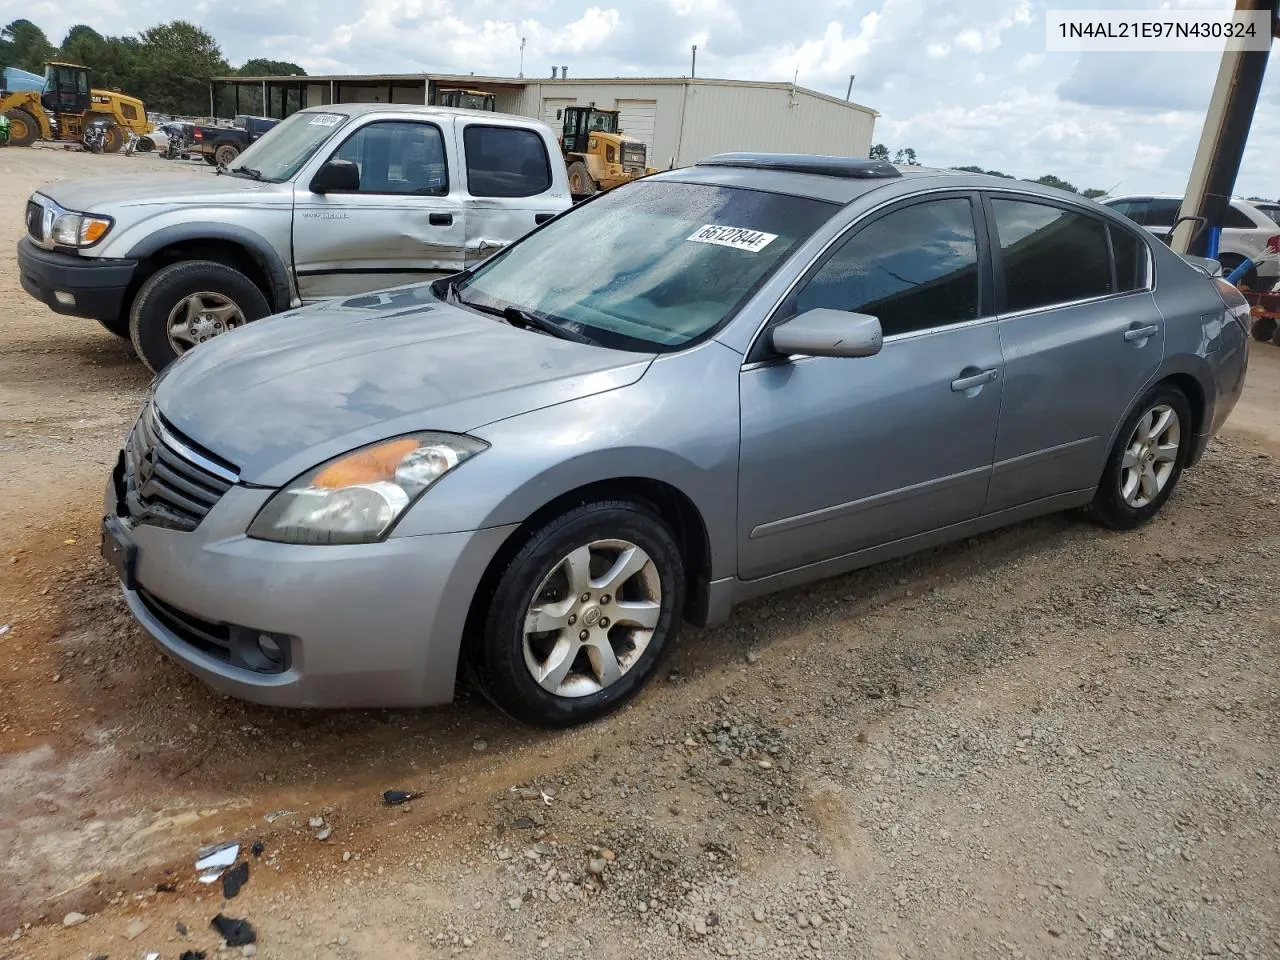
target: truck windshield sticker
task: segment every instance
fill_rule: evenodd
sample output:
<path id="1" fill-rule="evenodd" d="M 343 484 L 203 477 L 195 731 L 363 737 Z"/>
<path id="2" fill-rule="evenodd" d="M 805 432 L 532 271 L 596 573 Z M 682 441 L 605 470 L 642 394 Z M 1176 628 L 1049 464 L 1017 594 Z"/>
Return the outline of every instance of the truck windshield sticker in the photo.
<path id="1" fill-rule="evenodd" d="M 318 114 L 310 119 L 310 125 L 331 126 L 335 126 L 343 119 L 342 115 L 332 114 Z"/>
<path id="2" fill-rule="evenodd" d="M 724 246 L 755 253 L 761 250 L 778 237 L 774 234 L 744 228 L 709 224 L 702 226 L 686 239 L 689 241 Z"/>

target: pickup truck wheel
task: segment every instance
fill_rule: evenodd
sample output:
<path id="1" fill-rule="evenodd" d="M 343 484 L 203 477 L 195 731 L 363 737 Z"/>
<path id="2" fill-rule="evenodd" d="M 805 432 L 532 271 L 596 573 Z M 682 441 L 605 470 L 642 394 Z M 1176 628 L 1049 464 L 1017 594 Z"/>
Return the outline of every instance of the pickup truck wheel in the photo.
<path id="1" fill-rule="evenodd" d="M 218 165 L 228 165 L 236 159 L 240 152 L 239 147 L 232 143 L 224 143 L 216 144 L 214 149 L 213 162 Z"/>
<path id="2" fill-rule="evenodd" d="M 265 316 L 271 312 L 267 299 L 252 281 L 238 270 L 217 262 L 196 260 L 181 262 L 164 267 L 146 281 L 133 302 L 129 322 L 130 338 L 138 355 L 153 372 L 158 373 L 181 354 L 208 339 Z"/>

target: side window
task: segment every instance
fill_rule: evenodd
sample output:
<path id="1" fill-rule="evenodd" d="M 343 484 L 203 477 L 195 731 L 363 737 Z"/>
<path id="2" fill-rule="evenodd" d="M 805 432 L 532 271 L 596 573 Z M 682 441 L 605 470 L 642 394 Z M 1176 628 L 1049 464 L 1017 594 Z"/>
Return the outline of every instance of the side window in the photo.
<path id="1" fill-rule="evenodd" d="M 1105 224 L 1095 218 L 1039 203 L 993 198 L 992 204 L 1003 266 L 1007 310 L 1015 312 L 1104 295 L 1112 292 L 1112 279 Z"/>
<path id="2" fill-rule="evenodd" d="M 1147 260 L 1145 247 L 1139 239 L 1130 231 L 1108 224 L 1116 270 L 1117 289 L 1119 293 L 1145 288 L 1147 284 Z"/>
<path id="3" fill-rule="evenodd" d="M 1114 211 L 1129 218 L 1139 224 L 1143 224 L 1149 201 L 1138 199 L 1125 200 L 1107 204 Z"/>
<path id="4" fill-rule="evenodd" d="M 795 296 L 795 313 L 824 307 L 878 316 L 885 336 L 974 319 L 978 316 L 979 283 L 977 242 L 971 205 L 968 199 L 958 198 L 917 203 L 882 216 L 854 234 L 802 286 Z"/>
<path id="5" fill-rule="evenodd" d="M 122 115 L 127 119 L 132 120 L 138 119 L 137 109 L 128 103 L 122 103 L 120 107 Z"/>
<path id="6" fill-rule="evenodd" d="M 1225 212 L 1223 223 L 1223 228 L 1259 229 L 1254 222 L 1246 213 L 1234 204 L 1230 204 Z"/>
<path id="7" fill-rule="evenodd" d="M 1153 199 L 1149 203 L 1143 226 L 1171 227 L 1176 219 L 1182 203 L 1181 199 Z"/>
<path id="8" fill-rule="evenodd" d="M 464 130 L 468 191 L 472 196 L 514 198 L 535 196 L 550 188 L 552 181 L 550 161 L 542 137 L 535 131 L 523 128 L 470 124 Z"/>
<path id="9" fill-rule="evenodd" d="M 417 195 L 427 196 L 448 194 L 448 173 L 441 130 L 433 124 L 402 121 L 379 121 L 364 126 L 351 135 L 334 154 L 334 158 L 351 161 L 357 165 L 360 173 L 360 193 Z"/>

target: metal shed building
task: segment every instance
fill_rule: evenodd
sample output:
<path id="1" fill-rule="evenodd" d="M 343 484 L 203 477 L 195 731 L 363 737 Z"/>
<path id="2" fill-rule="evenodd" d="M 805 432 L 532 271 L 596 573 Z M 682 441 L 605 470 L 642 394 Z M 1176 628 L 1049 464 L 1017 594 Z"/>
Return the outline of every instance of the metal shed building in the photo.
<path id="1" fill-rule="evenodd" d="M 544 119 L 553 129 L 560 129 L 560 111 L 569 104 L 619 110 L 621 130 L 647 143 L 651 166 L 685 166 L 713 153 L 737 150 L 810 153 L 864 157 L 871 147 L 876 110 L 789 83 L 692 78 L 582 78 L 529 79 L 442 74 L 391 74 L 293 77 L 228 77 L 215 79 L 210 98 L 218 116 L 251 113 L 281 117 L 304 107 L 339 102 L 435 103 L 441 90 L 460 88 L 494 94 L 496 111 Z"/>

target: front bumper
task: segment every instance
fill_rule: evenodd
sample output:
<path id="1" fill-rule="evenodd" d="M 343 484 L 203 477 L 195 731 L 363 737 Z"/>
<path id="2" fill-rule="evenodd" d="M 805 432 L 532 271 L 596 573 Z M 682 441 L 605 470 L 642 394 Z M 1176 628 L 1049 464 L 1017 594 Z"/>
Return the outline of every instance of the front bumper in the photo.
<path id="1" fill-rule="evenodd" d="M 86 257 L 41 248 L 25 235 L 19 242 L 17 252 L 21 285 L 28 293 L 58 313 L 109 322 L 117 321 L 125 307 L 125 297 L 136 270 L 137 262 L 133 260 Z M 58 299 L 58 293 L 71 296 L 73 302 L 68 303 Z"/>
<path id="2" fill-rule="evenodd" d="M 254 702 L 283 707 L 414 707 L 445 703 L 452 699 L 462 636 L 471 601 L 490 561 L 515 526 L 497 527 L 473 532 L 396 538 L 368 545 L 295 546 L 249 539 L 243 532 L 272 491 L 236 486 L 228 491 L 192 533 L 124 521 L 127 534 L 136 546 L 135 589 L 124 588 L 130 612 L 166 654 L 217 690 Z M 256 637 L 258 631 L 286 638 L 286 668 L 272 674 L 232 663 L 222 651 L 200 642 L 200 629 L 231 626 Z M 106 490 L 105 515 L 117 516 L 117 491 L 113 479 Z"/>

